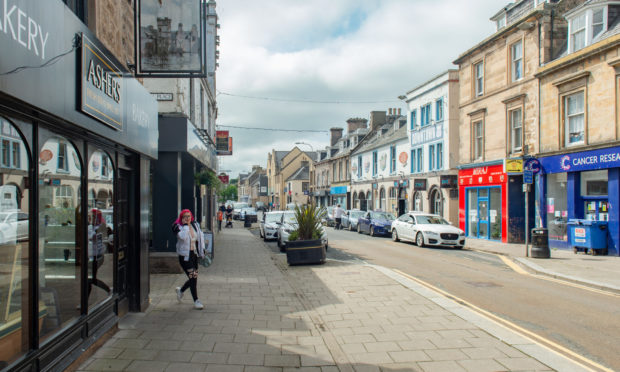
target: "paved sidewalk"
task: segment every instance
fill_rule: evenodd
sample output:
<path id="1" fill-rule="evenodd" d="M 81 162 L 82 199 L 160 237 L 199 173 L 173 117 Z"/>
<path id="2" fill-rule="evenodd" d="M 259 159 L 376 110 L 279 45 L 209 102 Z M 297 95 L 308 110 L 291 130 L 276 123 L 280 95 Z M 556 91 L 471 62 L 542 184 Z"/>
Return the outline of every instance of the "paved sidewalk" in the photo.
<path id="1" fill-rule="evenodd" d="M 205 307 L 203 311 L 193 310 L 190 298 L 178 303 L 173 289 L 185 280 L 181 275 L 151 275 L 151 305 L 146 313 L 129 314 L 119 323 L 120 330 L 80 367 L 80 371 L 122 370 L 127 371 L 229 371 L 233 372 L 302 371 L 314 372 L 351 371 L 549 371 L 583 371 L 579 366 L 388 269 L 364 264 L 329 261 L 324 265 L 288 267 L 284 254 L 274 254 L 246 229 L 225 230 L 217 236 L 215 261 L 209 268 L 200 270 L 199 293 Z"/>
<path id="2" fill-rule="evenodd" d="M 551 249 L 551 258 L 547 259 L 533 258 L 526 257 L 525 244 L 507 244 L 478 239 L 466 239 L 466 249 L 477 250 L 505 255 L 510 257 L 531 271 L 542 274 L 598 288 L 620 293 L 620 257 L 614 256 L 592 256 L 581 253 L 576 254 L 569 250 Z"/>

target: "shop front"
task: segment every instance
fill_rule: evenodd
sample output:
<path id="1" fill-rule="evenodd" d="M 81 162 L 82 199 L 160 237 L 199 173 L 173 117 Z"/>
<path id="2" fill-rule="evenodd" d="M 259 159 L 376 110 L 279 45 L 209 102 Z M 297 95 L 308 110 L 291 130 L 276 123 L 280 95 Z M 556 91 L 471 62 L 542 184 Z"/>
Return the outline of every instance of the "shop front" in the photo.
<path id="1" fill-rule="evenodd" d="M 342 185 L 338 186 L 333 186 L 330 188 L 331 204 L 329 205 L 340 205 L 344 209 L 350 209 L 350 203 L 347 201 L 350 199 L 349 194 L 350 187 L 346 185 Z"/>
<path id="2" fill-rule="evenodd" d="M 23 370 L 63 370 L 115 325 L 120 317 L 129 311 L 142 311 L 148 306 L 149 280 L 148 255 L 150 229 L 151 161 L 157 158 L 157 103 L 150 95 L 62 2 L 25 0 L 14 4 L 14 18 L 28 23 L 32 36 L 29 40 L 15 22 L 15 33 L 0 31 L 0 50 L 5 51 L 0 61 L 0 369 Z"/>
<path id="3" fill-rule="evenodd" d="M 460 170 L 458 175 L 459 195 L 459 227 L 466 232 L 466 237 L 507 242 L 508 218 L 507 198 L 508 194 L 508 175 L 504 172 L 503 163 L 485 166 L 480 166 Z"/>
<path id="4" fill-rule="evenodd" d="M 620 245 L 620 147 L 607 148 L 538 158 L 540 169 L 537 178 L 536 198 L 537 202 L 536 211 L 537 225 L 548 227 L 550 247 L 569 249 L 567 222 L 572 219 L 582 219 L 608 222 L 608 251 L 610 255 L 620 255 L 619 249 Z"/>

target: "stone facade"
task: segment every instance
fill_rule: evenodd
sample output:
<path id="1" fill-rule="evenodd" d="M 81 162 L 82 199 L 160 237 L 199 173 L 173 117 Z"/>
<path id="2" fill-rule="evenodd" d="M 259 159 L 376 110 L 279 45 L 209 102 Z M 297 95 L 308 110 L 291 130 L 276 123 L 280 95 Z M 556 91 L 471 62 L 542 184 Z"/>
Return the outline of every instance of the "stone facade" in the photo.
<path id="1" fill-rule="evenodd" d="M 283 209 L 287 203 L 287 196 L 288 192 L 284 192 L 287 187 L 287 180 L 303 166 L 311 167 L 317 155 L 313 152 L 303 152 L 298 147 L 294 147 L 291 151 L 285 152 L 272 150 L 268 155 L 267 168 L 269 200 L 276 208 Z M 307 197 L 302 194 L 296 200 L 300 203 L 307 203 Z M 305 182 L 310 182 L 309 177 Z M 302 190 L 300 185 L 299 191 Z"/>
<path id="2" fill-rule="evenodd" d="M 127 67 L 127 62 L 134 64 L 134 0 L 114 0 L 98 1 L 90 0 L 88 3 L 88 9 L 89 27 L 110 51 L 112 51 L 119 62 Z"/>

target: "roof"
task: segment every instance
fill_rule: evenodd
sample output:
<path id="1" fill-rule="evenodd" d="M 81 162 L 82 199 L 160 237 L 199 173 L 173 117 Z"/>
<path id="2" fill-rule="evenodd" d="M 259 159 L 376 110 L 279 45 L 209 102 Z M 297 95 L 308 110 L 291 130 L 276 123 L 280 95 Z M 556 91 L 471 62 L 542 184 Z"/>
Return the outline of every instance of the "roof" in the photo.
<path id="1" fill-rule="evenodd" d="M 275 161 L 276 167 L 279 167 L 281 164 L 282 159 L 291 151 L 274 151 L 275 155 Z"/>
<path id="2" fill-rule="evenodd" d="M 286 181 L 305 180 L 309 180 L 309 167 L 305 166 L 300 168 L 287 179 Z"/>
<path id="3" fill-rule="evenodd" d="M 395 130 L 393 128 L 395 123 L 387 123 L 378 128 L 377 132 L 373 132 L 373 137 L 365 139 L 359 147 L 355 149 L 354 153 L 359 153 L 374 149 L 400 140 L 408 138 L 407 127 L 408 126 L 404 125 Z M 379 135 L 377 134 L 387 127 L 388 131 L 384 134 Z"/>

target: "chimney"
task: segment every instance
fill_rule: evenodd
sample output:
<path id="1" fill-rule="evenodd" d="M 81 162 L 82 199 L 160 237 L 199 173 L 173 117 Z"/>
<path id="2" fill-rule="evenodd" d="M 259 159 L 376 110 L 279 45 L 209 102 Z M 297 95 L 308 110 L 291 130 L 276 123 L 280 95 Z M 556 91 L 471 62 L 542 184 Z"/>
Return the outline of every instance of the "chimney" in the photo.
<path id="1" fill-rule="evenodd" d="M 370 128 L 373 130 L 386 123 L 386 112 L 384 111 L 371 111 L 370 116 Z"/>
<path id="2" fill-rule="evenodd" d="M 357 130 L 358 129 L 365 129 L 367 126 L 367 119 L 359 118 L 351 118 L 347 120 L 348 128 L 348 133 L 350 134 Z"/>
<path id="3" fill-rule="evenodd" d="M 392 115 L 392 108 L 389 108 L 388 113 L 388 115 Z"/>
<path id="4" fill-rule="evenodd" d="M 401 108 L 398 108 L 398 114 L 400 117 L 401 113 Z"/>
<path id="5" fill-rule="evenodd" d="M 343 129 L 344 128 L 335 127 L 334 128 L 330 128 L 331 135 L 330 146 L 334 146 L 341 137 L 342 139 Z"/>

